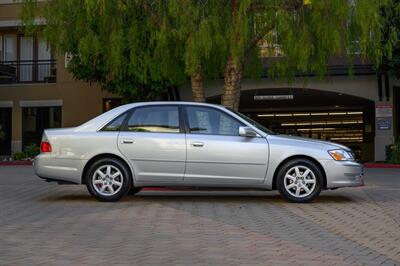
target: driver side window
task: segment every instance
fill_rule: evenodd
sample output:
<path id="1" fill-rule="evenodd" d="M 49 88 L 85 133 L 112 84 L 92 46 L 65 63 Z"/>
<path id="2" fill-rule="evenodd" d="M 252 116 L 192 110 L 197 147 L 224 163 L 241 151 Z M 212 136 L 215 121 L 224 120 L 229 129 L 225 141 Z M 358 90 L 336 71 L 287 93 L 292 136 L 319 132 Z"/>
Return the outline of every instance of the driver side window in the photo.
<path id="1" fill-rule="evenodd" d="M 186 108 L 189 126 L 190 133 L 195 134 L 221 135 L 232 136 L 239 136 L 239 127 L 244 125 L 242 123 L 225 113 L 221 111 L 212 108 L 202 107 L 190 106 Z"/>

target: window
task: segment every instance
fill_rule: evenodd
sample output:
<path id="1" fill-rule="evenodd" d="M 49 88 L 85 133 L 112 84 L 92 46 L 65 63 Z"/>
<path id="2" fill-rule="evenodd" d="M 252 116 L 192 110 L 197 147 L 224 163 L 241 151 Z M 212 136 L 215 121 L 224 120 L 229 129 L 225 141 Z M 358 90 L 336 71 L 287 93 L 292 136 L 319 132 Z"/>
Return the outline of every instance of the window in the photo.
<path id="1" fill-rule="evenodd" d="M 210 108 L 202 107 L 187 107 L 187 111 L 190 133 L 199 134 L 225 135 L 238 136 L 239 134 L 239 127 L 244 125 L 238 121 L 227 114 L 221 111 Z"/>
<path id="2" fill-rule="evenodd" d="M 14 82 L 56 82 L 56 70 L 55 61 L 52 57 L 51 49 L 45 39 L 40 36 L 26 36 L 15 33 L 0 33 L 0 65 L 7 75 L 0 76 L 0 82 L 5 80 L 11 83 Z"/>
<path id="3" fill-rule="evenodd" d="M 120 131 L 126 117 L 127 117 L 128 113 L 128 112 L 119 116 L 113 120 L 102 129 L 102 131 Z"/>
<path id="4" fill-rule="evenodd" d="M 50 107 L 22 107 L 22 143 L 24 148 L 28 145 L 33 144 L 40 145 L 41 140 L 42 136 L 44 130 L 50 128 L 61 128 L 61 121 L 62 111 L 60 106 Z"/>
<path id="5" fill-rule="evenodd" d="M 179 120 L 179 112 L 177 106 L 158 106 L 156 107 L 142 107 L 134 110 L 133 114 L 129 120 L 127 124 L 127 131 L 144 132 L 148 132 L 171 133 L 180 133 Z"/>

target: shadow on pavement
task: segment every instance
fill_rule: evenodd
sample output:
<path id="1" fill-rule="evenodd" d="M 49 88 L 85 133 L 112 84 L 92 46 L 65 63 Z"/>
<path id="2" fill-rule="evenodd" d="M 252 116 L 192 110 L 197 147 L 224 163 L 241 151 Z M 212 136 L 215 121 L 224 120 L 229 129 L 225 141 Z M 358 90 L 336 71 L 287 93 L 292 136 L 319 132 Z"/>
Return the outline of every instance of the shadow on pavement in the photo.
<path id="1" fill-rule="evenodd" d="M 228 203 L 228 202 L 235 203 L 253 203 L 257 202 L 270 203 L 287 203 L 278 195 L 242 195 L 233 193 L 229 194 L 225 192 L 224 194 L 207 192 L 207 194 L 190 193 L 186 192 L 184 194 L 180 193 L 168 192 L 165 193 L 161 192 L 152 193 L 147 192 L 132 196 L 126 196 L 119 202 L 146 202 L 151 203 L 158 202 L 162 203 L 169 202 L 194 202 L 221 203 L 219 202 Z M 55 202 L 59 201 L 82 202 L 97 202 L 96 199 L 88 194 L 66 194 L 68 195 L 51 196 L 44 198 L 43 201 L 51 201 Z M 346 196 L 334 195 L 321 195 L 312 203 L 341 203 L 356 202 L 351 198 Z"/>

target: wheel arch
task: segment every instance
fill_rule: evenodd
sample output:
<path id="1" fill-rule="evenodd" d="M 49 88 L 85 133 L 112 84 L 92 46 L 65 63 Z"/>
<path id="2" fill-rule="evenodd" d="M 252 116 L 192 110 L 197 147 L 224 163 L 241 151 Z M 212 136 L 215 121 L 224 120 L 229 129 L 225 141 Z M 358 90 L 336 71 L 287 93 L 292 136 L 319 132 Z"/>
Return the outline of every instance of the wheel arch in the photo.
<path id="1" fill-rule="evenodd" d="M 82 184 L 86 184 L 85 179 L 87 172 L 92 164 L 97 161 L 104 158 L 113 158 L 118 160 L 122 162 L 127 168 L 131 176 L 131 181 L 133 185 L 134 178 L 134 174 L 131 168 L 124 158 L 115 154 L 109 153 L 103 153 L 94 156 L 86 163 L 82 172 L 81 181 Z"/>
<path id="2" fill-rule="evenodd" d="M 284 164 L 292 160 L 299 159 L 305 159 L 311 161 L 316 164 L 316 165 L 321 171 L 323 175 L 323 189 L 326 189 L 327 187 L 327 180 L 326 173 L 324 169 L 320 163 L 314 158 L 307 155 L 295 155 L 291 156 L 282 161 L 276 168 L 274 172 L 273 178 L 272 189 L 275 190 L 277 189 L 276 182 L 277 178 L 277 174 Z"/>

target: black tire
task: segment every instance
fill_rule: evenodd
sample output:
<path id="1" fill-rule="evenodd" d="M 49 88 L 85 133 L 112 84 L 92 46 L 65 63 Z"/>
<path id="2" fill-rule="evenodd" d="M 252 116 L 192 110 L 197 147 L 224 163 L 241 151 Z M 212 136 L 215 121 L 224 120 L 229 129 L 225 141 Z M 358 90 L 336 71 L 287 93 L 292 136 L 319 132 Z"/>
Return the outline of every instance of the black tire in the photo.
<path id="1" fill-rule="evenodd" d="M 131 187 L 128 193 L 128 195 L 132 195 L 131 196 L 136 194 L 140 192 L 142 189 L 142 187 Z"/>
<path id="2" fill-rule="evenodd" d="M 100 201 L 107 202 L 112 202 L 120 200 L 124 196 L 126 195 L 131 187 L 132 180 L 131 175 L 129 170 L 125 164 L 119 160 L 114 158 L 103 158 L 93 163 L 90 167 L 85 177 L 85 182 L 88 190 L 90 194 Z M 93 182 L 93 177 L 96 171 L 102 167 L 106 167 L 111 166 L 120 171 L 120 175 L 118 177 L 118 182 L 123 183 L 117 188 L 121 188 L 114 194 L 110 195 L 104 195 L 99 192 L 94 186 Z"/>
<path id="3" fill-rule="evenodd" d="M 277 188 L 280 194 L 285 200 L 289 202 L 300 203 L 307 203 L 313 201 L 320 193 L 323 187 L 323 174 L 318 166 L 313 162 L 309 160 L 300 158 L 291 160 L 286 163 L 279 169 L 276 177 Z M 295 172 L 296 166 L 299 171 L 301 177 L 297 178 L 297 175 L 293 176 L 289 174 L 293 178 L 297 180 L 294 181 L 290 178 L 285 178 L 286 174 L 289 173 Z M 301 186 L 300 193 L 305 193 L 302 195 L 296 196 L 297 189 Z M 307 175 L 307 177 L 301 176 L 307 171 L 306 169 L 312 170 Z M 315 185 L 306 183 L 307 182 L 313 182 L 309 180 L 311 179 L 315 180 Z M 286 188 L 291 185 L 295 187 L 288 189 Z M 306 189 L 310 190 L 309 194 L 307 193 Z M 285 182 L 287 183 L 285 188 Z M 307 186 L 305 189 L 303 186 Z M 302 172 L 300 171 L 305 170 Z M 290 184 L 295 183 L 297 184 Z"/>

